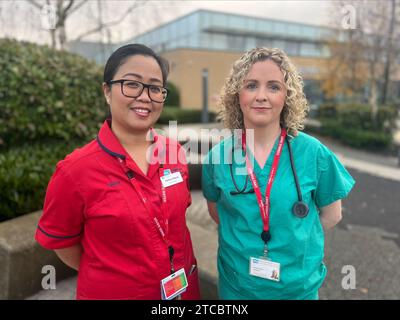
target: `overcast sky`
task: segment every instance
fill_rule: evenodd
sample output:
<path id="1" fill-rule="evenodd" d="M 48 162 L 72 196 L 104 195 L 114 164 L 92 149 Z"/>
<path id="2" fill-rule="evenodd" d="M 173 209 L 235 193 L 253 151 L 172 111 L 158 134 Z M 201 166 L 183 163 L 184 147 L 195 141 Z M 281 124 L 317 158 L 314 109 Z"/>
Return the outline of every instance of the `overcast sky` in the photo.
<path id="1" fill-rule="evenodd" d="M 181 0 L 179 1 L 149 1 L 145 7 L 136 10 L 136 14 L 131 16 L 111 29 L 111 42 L 121 42 L 180 16 L 196 10 L 200 8 L 246 15 L 318 25 L 332 25 L 332 1 L 326 0 L 311 0 L 275 1 L 271 0 L 247 1 L 240 0 L 232 1 L 223 1 L 219 0 L 209 1 L 191 1 Z M 25 0 L 12 1 L 8 0 L 1 0 L 0 5 L 0 37 L 8 36 L 22 40 L 28 40 L 45 44 L 49 38 L 49 33 L 41 28 L 40 11 L 36 9 Z M 97 14 L 99 8 L 96 1 L 88 1 L 88 5 L 83 6 L 80 11 L 72 15 L 67 25 L 67 35 L 69 39 L 73 39 L 85 31 L 95 26 Z M 104 21 L 108 21 L 121 16 L 133 2 L 125 0 L 107 0 L 102 3 L 101 7 Z M 86 40 L 96 40 L 100 35 L 96 35 L 86 38 Z M 45 3 L 45 0 L 37 0 L 37 2 Z"/>

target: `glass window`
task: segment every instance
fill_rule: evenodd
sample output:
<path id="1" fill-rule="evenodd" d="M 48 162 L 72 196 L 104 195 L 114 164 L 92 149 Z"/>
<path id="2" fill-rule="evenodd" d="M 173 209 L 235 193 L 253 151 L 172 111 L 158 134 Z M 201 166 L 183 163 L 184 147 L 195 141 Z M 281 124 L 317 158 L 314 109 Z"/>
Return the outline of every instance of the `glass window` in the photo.
<path id="1" fill-rule="evenodd" d="M 320 52 L 321 56 L 327 58 L 331 56 L 330 50 L 328 45 L 321 45 L 321 49 Z"/>
<path id="2" fill-rule="evenodd" d="M 167 40 L 167 29 L 164 27 L 162 27 L 159 31 L 159 40 L 157 41 L 162 42 L 163 42 Z"/>
<path id="3" fill-rule="evenodd" d="M 297 56 L 301 53 L 300 52 L 299 43 L 294 41 L 285 41 L 284 50 L 288 55 Z"/>
<path id="4" fill-rule="evenodd" d="M 319 30 L 313 27 L 307 27 L 308 30 L 307 33 L 309 37 L 309 38 L 314 39 L 318 39 L 320 35 L 319 34 Z"/>
<path id="5" fill-rule="evenodd" d="M 256 46 L 259 47 L 272 47 L 273 45 L 273 43 L 271 39 L 261 38 L 256 38 Z"/>
<path id="6" fill-rule="evenodd" d="M 247 24 L 247 29 L 251 31 L 258 31 L 256 30 L 257 28 L 257 20 L 255 19 L 248 19 Z"/>
<path id="7" fill-rule="evenodd" d="M 176 39 L 176 48 L 187 48 L 189 45 L 189 37 L 187 36 L 183 36 L 185 37 L 180 37 Z"/>
<path id="8" fill-rule="evenodd" d="M 254 48 L 258 46 L 257 41 L 255 37 L 245 37 L 245 50 L 248 50 Z"/>
<path id="9" fill-rule="evenodd" d="M 187 17 L 187 25 L 189 33 L 193 33 L 197 31 L 199 28 L 199 14 L 193 14 Z"/>
<path id="10" fill-rule="evenodd" d="M 304 80 L 304 92 L 310 104 L 320 104 L 324 99 L 324 94 L 321 88 L 321 82 L 316 80 Z"/>
<path id="11" fill-rule="evenodd" d="M 182 33 L 183 27 L 182 23 L 181 21 L 177 21 L 177 23 L 173 23 L 172 28 L 172 34 L 169 36 L 173 39 L 176 39 L 181 37 L 183 32 Z"/>
<path id="12" fill-rule="evenodd" d="M 184 21 L 181 19 L 173 23 L 173 33 L 172 38 L 177 38 L 181 37 L 184 33 L 185 28 L 184 27 Z"/>
<path id="13" fill-rule="evenodd" d="M 274 33 L 275 31 L 275 29 L 273 25 L 270 21 L 262 20 L 261 19 L 257 21 L 257 31 L 261 32 L 270 33 Z"/>
<path id="14" fill-rule="evenodd" d="M 238 50 L 242 51 L 245 49 L 246 43 L 246 38 L 242 36 L 236 36 L 228 35 L 227 38 L 227 45 L 229 49 L 234 50 Z"/>
<path id="15" fill-rule="evenodd" d="M 278 49 L 284 50 L 285 42 L 282 40 L 274 40 L 273 39 L 272 44 L 271 46 L 275 48 L 280 48 Z"/>
<path id="16" fill-rule="evenodd" d="M 228 19 L 228 23 L 230 28 L 237 29 L 245 29 L 246 25 L 245 21 L 242 17 L 236 16 L 230 16 Z"/>
<path id="17" fill-rule="evenodd" d="M 200 29 L 208 28 L 210 26 L 211 22 L 211 17 L 210 13 L 206 12 L 201 12 L 200 15 Z"/>
<path id="18" fill-rule="evenodd" d="M 191 35 L 190 38 L 189 43 L 190 43 L 192 48 L 198 48 L 200 47 L 201 39 L 201 35 L 202 34 L 198 33 L 194 35 Z"/>
<path id="19" fill-rule="evenodd" d="M 207 34 L 205 33 L 201 33 L 200 37 L 200 41 L 199 46 L 201 48 L 208 48 L 209 44 L 209 39 Z"/>
<path id="20" fill-rule="evenodd" d="M 221 50 L 225 50 L 229 49 L 227 43 L 227 36 L 222 34 L 215 34 L 210 37 L 212 48 Z"/>
<path id="21" fill-rule="evenodd" d="M 210 21 L 211 26 L 216 27 L 222 28 L 226 27 L 228 23 L 227 18 L 228 17 L 224 14 L 214 13 L 211 16 L 211 23 Z"/>
<path id="22" fill-rule="evenodd" d="M 276 33 L 281 34 L 287 34 L 287 24 L 279 22 L 275 22 L 275 29 Z"/>
<path id="23" fill-rule="evenodd" d="M 299 26 L 293 24 L 289 24 L 288 26 L 287 24 L 287 33 L 292 36 L 299 36 L 301 35 L 301 31 Z"/>
<path id="24" fill-rule="evenodd" d="M 315 47 L 314 44 L 308 43 L 304 43 L 303 41 L 300 46 L 300 55 L 303 56 L 313 56 L 315 55 L 314 50 L 315 50 L 314 47 Z"/>

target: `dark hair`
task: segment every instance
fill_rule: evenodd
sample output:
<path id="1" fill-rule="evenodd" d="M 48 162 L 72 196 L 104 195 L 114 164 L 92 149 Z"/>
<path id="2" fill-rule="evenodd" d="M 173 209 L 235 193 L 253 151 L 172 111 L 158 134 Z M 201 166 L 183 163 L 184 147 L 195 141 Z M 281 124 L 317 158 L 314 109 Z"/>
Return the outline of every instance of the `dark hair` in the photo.
<path id="1" fill-rule="evenodd" d="M 119 67 L 125 62 L 128 57 L 138 55 L 149 56 L 154 58 L 157 62 L 161 69 L 162 73 L 163 81 L 163 85 L 165 85 L 169 71 L 168 61 L 162 57 L 158 55 L 151 49 L 141 44 L 129 44 L 119 48 L 111 54 L 106 63 L 104 71 L 103 80 L 106 84 L 107 83 L 112 80 L 114 76 L 117 72 Z"/>

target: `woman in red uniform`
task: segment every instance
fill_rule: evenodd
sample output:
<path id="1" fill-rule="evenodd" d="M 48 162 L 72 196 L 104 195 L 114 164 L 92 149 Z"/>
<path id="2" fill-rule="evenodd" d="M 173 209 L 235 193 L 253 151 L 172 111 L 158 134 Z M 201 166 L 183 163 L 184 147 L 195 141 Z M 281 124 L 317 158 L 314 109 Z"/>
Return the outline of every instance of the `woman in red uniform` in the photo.
<path id="1" fill-rule="evenodd" d="M 156 133 L 152 128 L 160 116 L 167 93 L 165 88 L 168 71 L 168 63 L 144 45 L 132 44 L 121 47 L 111 55 L 105 66 L 103 89 L 106 100 L 110 107 L 111 117 L 104 122 L 96 138 L 90 143 L 75 151 L 59 162 L 48 186 L 43 213 L 38 225 L 36 239 L 43 247 L 54 250 L 64 263 L 78 271 L 77 299 L 159 299 L 173 293 L 169 276 L 174 273 L 180 276 L 175 279 L 183 289 L 187 282 L 186 291 L 175 297 L 185 299 L 199 299 L 198 274 L 189 231 L 186 225 L 185 212 L 191 201 L 188 185 L 188 169 L 185 161 L 181 161 L 183 150 L 179 144 Z"/>

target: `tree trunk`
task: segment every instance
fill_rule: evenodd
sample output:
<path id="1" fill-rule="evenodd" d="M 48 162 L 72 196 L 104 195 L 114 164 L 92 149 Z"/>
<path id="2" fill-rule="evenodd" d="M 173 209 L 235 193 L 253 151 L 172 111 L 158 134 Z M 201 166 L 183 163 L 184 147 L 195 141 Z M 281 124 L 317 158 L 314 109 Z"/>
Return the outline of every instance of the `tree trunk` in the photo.
<path id="1" fill-rule="evenodd" d="M 392 58 L 393 36 L 394 33 L 395 19 L 396 0 L 391 0 L 391 13 L 390 24 L 389 28 L 388 41 L 386 53 L 386 58 L 384 74 L 383 92 L 382 99 L 382 104 L 386 104 L 388 89 L 390 78 L 390 66 Z"/>
<path id="2" fill-rule="evenodd" d="M 62 25 L 61 23 L 60 26 L 58 30 L 59 34 L 59 39 L 60 49 L 63 50 L 65 49 L 66 39 L 66 35 L 65 26 L 63 22 L 62 21 Z"/>
<path id="3" fill-rule="evenodd" d="M 51 47 L 54 49 L 56 49 L 56 31 L 55 29 L 51 29 L 50 31 L 51 37 Z"/>

